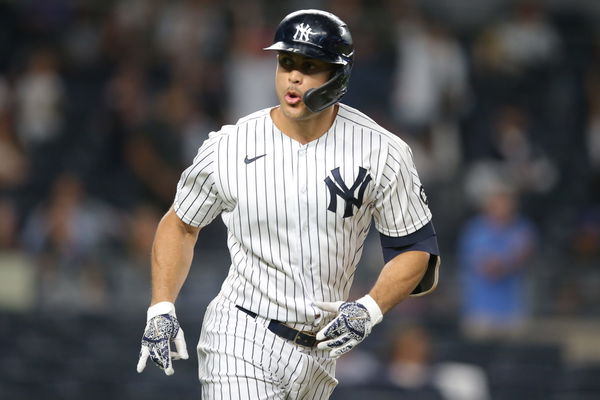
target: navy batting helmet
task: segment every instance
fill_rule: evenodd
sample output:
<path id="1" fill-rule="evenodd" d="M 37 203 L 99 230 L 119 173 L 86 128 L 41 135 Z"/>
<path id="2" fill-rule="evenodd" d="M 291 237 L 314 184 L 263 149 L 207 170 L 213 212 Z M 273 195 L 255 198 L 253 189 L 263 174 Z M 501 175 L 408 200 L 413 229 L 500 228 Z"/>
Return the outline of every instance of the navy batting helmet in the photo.
<path id="1" fill-rule="evenodd" d="M 347 91 L 348 83 L 352 67 L 354 51 L 352 37 L 346 24 L 336 16 L 328 12 L 310 9 L 312 10 L 299 10 L 288 15 L 280 23 L 275 34 L 274 43 L 263 50 L 272 50 L 289 52 L 301 54 L 307 57 L 318 59 L 337 66 L 335 73 L 326 83 L 319 87 L 308 90 L 305 94 L 303 100 L 307 107 L 314 112 L 320 111 L 339 101 Z"/>

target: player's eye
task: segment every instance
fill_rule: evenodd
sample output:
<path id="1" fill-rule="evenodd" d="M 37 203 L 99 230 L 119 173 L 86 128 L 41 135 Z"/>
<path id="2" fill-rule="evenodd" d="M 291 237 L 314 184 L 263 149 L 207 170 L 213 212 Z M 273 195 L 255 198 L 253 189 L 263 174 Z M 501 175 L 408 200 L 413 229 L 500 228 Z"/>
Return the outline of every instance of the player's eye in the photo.
<path id="1" fill-rule="evenodd" d="M 302 67 L 303 72 L 308 73 L 313 73 L 317 71 L 317 66 L 315 63 L 311 62 L 305 62 Z"/>
<path id="2" fill-rule="evenodd" d="M 323 71 L 329 68 L 328 64 L 317 61 L 310 59 L 298 58 L 285 54 L 280 54 L 278 57 L 278 62 L 281 68 L 285 69 L 287 71 L 297 70 L 305 74 L 315 74 L 319 72 Z"/>
<path id="3" fill-rule="evenodd" d="M 287 56 L 279 56 L 278 61 L 280 66 L 283 68 L 287 70 L 291 70 L 293 68 L 294 64 L 294 63 L 291 57 Z"/>
<path id="4" fill-rule="evenodd" d="M 313 61 L 311 60 L 312 61 L 307 61 L 302 64 L 301 71 L 305 74 L 315 74 L 324 71 L 328 70 L 330 67 L 328 64 L 320 62 Z"/>

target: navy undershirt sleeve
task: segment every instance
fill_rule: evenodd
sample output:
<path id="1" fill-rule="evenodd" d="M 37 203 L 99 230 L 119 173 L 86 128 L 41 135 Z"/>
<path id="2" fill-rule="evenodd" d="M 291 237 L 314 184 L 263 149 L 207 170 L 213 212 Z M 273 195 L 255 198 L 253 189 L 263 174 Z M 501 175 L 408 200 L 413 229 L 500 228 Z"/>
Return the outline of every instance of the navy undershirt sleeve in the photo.
<path id="1" fill-rule="evenodd" d="M 418 296 L 429 293 L 437 286 L 439 265 L 441 260 L 437 240 L 437 234 L 431 221 L 420 229 L 408 235 L 400 237 L 392 237 L 380 234 L 381 243 L 383 252 L 384 259 L 386 263 L 398 255 L 408 251 L 423 251 L 430 254 L 427 268 L 421 280 L 411 293 L 411 296 Z"/>
<path id="2" fill-rule="evenodd" d="M 434 255 L 439 256 L 440 254 L 437 241 L 437 236 L 432 222 L 431 221 L 418 230 L 408 235 L 400 237 L 393 237 L 380 234 L 380 239 L 383 252 L 383 256 L 386 263 L 399 254 L 409 251 L 424 251 Z"/>

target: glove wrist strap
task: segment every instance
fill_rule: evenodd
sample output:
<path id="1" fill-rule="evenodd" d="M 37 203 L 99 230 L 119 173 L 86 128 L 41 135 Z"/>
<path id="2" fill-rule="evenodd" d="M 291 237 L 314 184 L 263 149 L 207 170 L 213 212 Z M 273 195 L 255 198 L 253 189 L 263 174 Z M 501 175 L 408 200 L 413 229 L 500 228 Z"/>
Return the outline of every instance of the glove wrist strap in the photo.
<path id="1" fill-rule="evenodd" d="M 382 311 L 379 306 L 373 298 L 368 294 L 357 300 L 357 302 L 365 306 L 369 314 L 373 326 L 377 324 L 382 321 L 383 317 Z"/>
<path id="2" fill-rule="evenodd" d="M 163 314 L 168 314 L 175 315 L 175 308 L 174 304 L 170 302 L 164 301 L 165 302 L 160 302 L 153 305 L 148 308 L 147 313 L 147 321 L 151 319 L 156 316 Z"/>

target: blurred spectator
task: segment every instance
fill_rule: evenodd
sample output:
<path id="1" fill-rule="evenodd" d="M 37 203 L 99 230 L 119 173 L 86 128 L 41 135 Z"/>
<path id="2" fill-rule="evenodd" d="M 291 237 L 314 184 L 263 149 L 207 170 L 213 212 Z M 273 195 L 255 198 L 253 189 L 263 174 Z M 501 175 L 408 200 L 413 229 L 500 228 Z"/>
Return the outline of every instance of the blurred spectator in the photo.
<path id="1" fill-rule="evenodd" d="M 190 165 L 197 154 L 199 149 L 203 142 L 207 139 L 210 132 L 217 129 L 214 120 L 197 107 L 193 107 L 190 103 L 190 108 L 181 129 L 182 141 L 182 161 L 184 165 Z"/>
<path id="2" fill-rule="evenodd" d="M 23 250 L 18 235 L 18 222 L 19 213 L 12 199 L 0 196 L 0 306 L 0 310 L 8 310 L 25 312 L 31 310 L 34 305 L 36 299 L 35 286 L 35 267 L 30 259 Z"/>
<path id="3" fill-rule="evenodd" d="M 533 260 L 536 244 L 536 235 L 532 222 L 518 213 L 518 195 L 508 184 L 497 180 L 483 191 L 480 213 L 467 221 L 459 239 L 458 261 L 461 272 L 462 308 L 462 320 L 467 336 L 481 338 L 507 337 L 518 333 L 529 313 L 529 306 L 526 295 L 528 281 L 527 276 L 528 268 Z"/>
<path id="4" fill-rule="evenodd" d="M 381 370 L 381 364 L 372 353 L 373 352 L 362 350 L 358 348 L 340 357 L 336 365 L 336 378 L 341 382 L 349 382 L 350 385 L 360 385 L 371 384 L 379 380 L 379 374 Z"/>
<path id="5" fill-rule="evenodd" d="M 129 136 L 126 146 L 126 157 L 129 167 L 133 173 L 141 190 L 140 199 L 146 198 L 153 201 L 165 209 L 171 204 L 180 175 L 185 167 L 184 161 L 184 152 L 190 151 L 184 147 L 190 143 L 185 140 L 184 134 L 190 134 L 195 135 L 194 125 L 196 116 L 193 104 L 183 82 L 174 80 L 157 95 L 153 107 L 153 113 L 141 126 L 135 127 Z M 188 137 L 193 142 L 201 142 L 200 138 Z"/>
<path id="6" fill-rule="evenodd" d="M 391 356 L 387 377 L 393 384 L 406 389 L 413 390 L 429 389 L 430 391 L 439 392 L 439 389 L 435 388 L 433 381 L 431 359 L 430 339 L 426 331 L 418 326 L 406 327 L 400 329 L 394 341 Z M 440 392 L 438 397 L 443 398 Z"/>
<path id="7" fill-rule="evenodd" d="M 76 311 L 101 311 L 107 306 L 107 271 L 103 261 L 102 253 L 110 238 L 118 238 L 119 226 L 115 213 L 107 206 L 86 196 L 84 185 L 77 176 L 63 173 L 54 183 L 48 200 L 39 206 L 27 217 L 23 240 L 27 250 L 34 256 L 39 269 L 39 306 L 42 310 L 71 312 Z"/>
<path id="8" fill-rule="evenodd" d="M 30 163 L 28 186 L 24 201 L 26 208 L 30 208 L 49 186 L 63 159 L 65 152 L 62 141 L 64 137 L 66 122 L 66 116 L 64 108 L 65 94 L 65 88 L 63 80 L 58 71 L 58 58 L 55 51 L 43 48 L 34 50 L 29 55 L 25 69 L 17 78 L 14 95 L 15 115 L 15 127 L 19 145 L 23 148 Z"/>
<path id="9" fill-rule="evenodd" d="M 16 85 L 17 131 L 22 144 L 29 150 L 34 150 L 38 147 L 53 141 L 57 139 L 65 125 L 63 107 L 65 91 L 62 79 L 58 73 L 58 61 L 55 53 L 48 49 L 41 49 L 33 52 L 28 61 L 25 72 L 19 78 Z"/>
<path id="10" fill-rule="evenodd" d="M 114 118 L 127 130 L 133 129 L 141 125 L 144 120 L 148 115 L 149 102 L 148 97 L 148 91 L 145 72 L 144 65 L 125 57 L 120 64 L 115 67 L 113 74 L 109 78 L 105 86 L 105 102 L 110 112 L 114 113 Z"/>
<path id="11" fill-rule="evenodd" d="M 593 202 L 600 203 L 600 33 L 598 33 L 593 46 L 594 52 L 591 56 L 590 62 L 586 72 L 587 116 L 585 126 L 585 134 L 588 163 L 589 163 L 591 176 L 590 183 L 590 190 Z"/>
<path id="12" fill-rule="evenodd" d="M 11 101 L 11 94 L 8 85 L 4 76 L 0 75 L 0 115 L 4 115 L 8 114 L 9 109 Z"/>
<path id="13" fill-rule="evenodd" d="M 21 245 L 18 235 L 18 211 L 15 206 L 13 200 L 7 197 L 0 197 L 0 221 L 3 221 L 0 225 L 0 251 L 10 251 L 19 249 Z"/>
<path id="14" fill-rule="evenodd" d="M 25 183 L 28 173 L 29 162 L 16 136 L 14 129 L 13 116 L 11 112 L 11 94 L 8 86 L 2 76 L 0 76 L 0 160 L 3 160 L 0 164 L 0 192 L 7 191 L 12 191 Z"/>
<path id="15" fill-rule="evenodd" d="M 460 132 L 457 124 L 440 122 L 433 125 L 420 137 L 407 136 L 402 138 L 409 144 L 414 155 L 414 160 L 417 168 L 419 168 L 421 180 L 430 193 L 434 196 L 437 192 L 441 183 L 449 182 L 457 178 L 459 174 L 459 169 L 462 165 L 462 158 L 463 154 L 460 144 Z"/>
<path id="16" fill-rule="evenodd" d="M 91 110 L 88 119 L 85 123 L 86 134 L 80 137 L 85 143 L 81 151 L 85 152 L 89 167 L 85 172 L 94 178 L 94 185 L 89 188 L 97 196 L 104 199 L 117 206 L 126 209 L 133 207 L 140 197 L 137 189 L 135 176 L 128 163 L 127 154 L 128 144 L 131 140 L 132 133 L 141 127 L 148 117 L 150 106 L 149 92 L 146 73 L 143 64 L 125 57 L 120 63 L 114 66 L 113 71 L 109 74 L 100 90 L 101 103 Z"/>
<path id="17" fill-rule="evenodd" d="M 160 52 L 168 56 L 169 62 L 177 68 L 189 63 L 195 64 L 201 59 L 221 59 L 225 57 L 228 46 L 229 33 L 227 29 L 225 14 L 217 1 L 211 0 L 185 0 L 181 1 L 171 1 L 162 3 L 154 26 L 156 45 Z"/>
<path id="18" fill-rule="evenodd" d="M 464 175 L 468 200 L 478 204 L 481 200 L 480 196 L 486 192 L 480 189 L 495 185 L 496 181 L 500 179 L 508 181 L 524 199 L 534 196 L 548 195 L 557 185 L 559 177 L 559 171 L 557 166 L 541 147 L 531 139 L 530 115 L 522 108 L 510 105 L 499 106 L 495 111 L 492 129 L 489 139 L 489 149 L 480 153 L 478 159 L 468 164 Z M 528 212 L 544 212 L 543 203 L 536 202 L 535 209 L 527 209 Z"/>
<path id="19" fill-rule="evenodd" d="M 391 19 L 385 9 L 372 9 L 361 4 L 357 1 L 353 2 L 351 8 L 348 1 L 337 0 L 332 2 L 333 12 L 352 27 L 354 45 L 357 56 L 353 66 L 348 92 L 343 98 L 342 102 L 360 110 L 375 120 L 381 121 L 384 127 L 393 127 L 395 121 L 389 110 L 389 102 L 393 88 L 390 84 L 394 70 L 393 65 L 395 49 L 388 31 Z"/>
<path id="20" fill-rule="evenodd" d="M 215 0 L 185 0 L 165 2 L 162 3 L 156 16 L 156 22 L 154 26 L 154 45 L 158 53 L 161 67 L 165 69 L 171 78 L 183 82 L 195 102 L 202 104 L 203 113 L 211 119 L 219 120 L 223 118 L 226 95 L 223 62 L 228 57 L 232 32 L 229 25 L 227 8 Z"/>
<path id="21" fill-rule="evenodd" d="M 593 106 L 590 109 L 590 114 L 588 118 L 588 124 L 586 133 L 587 135 L 587 143 L 588 155 L 593 174 L 597 177 L 595 181 L 600 184 L 600 179 L 597 178 L 600 176 L 600 96 L 597 91 Z M 600 195 L 595 198 L 600 199 Z M 596 191 L 598 187 L 596 186 Z M 600 84 L 599 89 L 600 91 Z"/>
<path id="22" fill-rule="evenodd" d="M 442 20 L 422 11 L 409 0 L 390 4 L 391 10 L 396 19 L 393 28 L 394 41 L 396 49 L 395 67 L 392 78 L 391 113 L 401 127 L 400 136 L 409 143 L 415 155 L 415 162 L 420 169 L 423 183 L 432 188 L 441 181 L 449 181 L 455 177 L 462 158 L 460 146 L 459 121 L 465 110 L 469 100 L 468 61 L 461 45 L 452 32 L 443 24 Z"/>
<path id="23" fill-rule="evenodd" d="M 560 43 L 559 34 L 549 22 L 544 5 L 538 0 L 519 0 L 514 3 L 514 7 L 509 18 L 492 25 L 482 38 L 484 39 L 483 47 L 478 48 L 483 52 L 482 56 L 489 67 L 518 74 L 542 67 L 558 59 L 560 55 Z"/>
<path id="24" fill-rule="evenodd" d="M 392 99 L 392 112 L 403 126 L 416 133 L 429 128 L 432 124 L 442 121 L 455 121 L 459 113 L 463 110 L 468 93 L 468 78 L 467 60 L 460 45 L 450 30 L 439 21 L 425 15 L 406 1 L 395 6 L 396 21 L 395 28 L 397 56 Z"/>
<path id="25" fill-rule="evenodd" d="M 387 377 L 391 383 L 406 390 L 417 398 L 453 400 L 486 400 L 490 398 L 486 372 L 478 366 L 461 362 L 433 362 L 432 346 L 430 334 L 424 327 L 415 325 L 400 328 L 392 350 L 390 363 L 388 368 Z"/>
<path id="26" fill-rule="evenodd" d="M 548 79 L 555 78 L 552 68 L 559 62 L 561 55 L 561 41 L 558 32 L 550 22 L 544 5 L 537 0 L 519 0 L 512 3 L 512 8 L 508 17 L 501 13 L 501 17 L 485 26 L 475 38 L 473 46 L 474 82 L 479 102 L 472 118 L 485 118 L 488 111 L 487 107 L 504 102 L 518 102 L 535 106 L 543 103 L 552 86 L 548 84 Z"/>
<path id="27" fill-rule="evenodd" d="M 523 193 L 531 192 L 542 193 L 550 191 L 557 182 L 558 176 L 557 168 L 552 161 L 545 153 L 532 139 L 531 135 L 530 116 L 525 110 L 511 106 L 504 106 L 498 110 L 495 122 L 495 129 L 493 133 L 493 156 L 499 160 L 508 173 L 511 182 L 515 182 L 519 191 Z"/>
<path id="28" fill-rule="evenodd" d="M 572 242 L 571 254 L 569 254 L 570 274 L 560 281 L 557 291 L 556 307 L 554 311 L 562 315 L 574 316 L 579 315 L 600 315 L 598 308 L 600 301 L 600 293 L 597 289 L 600 285 L 600 271 L 598 267 L 600 259 L 600 204 L 595 204 L 587 208 L 580 210 L 572 232 L 569 236 Z"/>
<path id="29" fill-rule="evenodd" d="M 276 60 L 270 52 L 266 52 L 261 49 L 270 44 L 275 32 L 264 27 L 263 15 L 263 11 L 257 3 L 247 3 L 237 11 L 237 23 L 233 31 L 231 52 L 226 67 L 226 73 L 228 108 L 228 120 L 235 121 L 243 116 L 262 108 L 273 106 L 277 103 L 273 78 L 273 73 L 277 66 Z"/>
<path id="30" fill-rule="evenodd" d="M 511 7 L 510 14 L 497 13 L 496 19 L 483 26 L 473 38 L 472 51 L 472 71 L 471 78 L 474 95 L 477 99 L 472 105 L 466 122 L 464 136 L 466 157 L 476 159 L 486 155 L 491 146 L 490 142 L 498 142 L 499 137 L 494 138 L 494 133 L 482 134 L 489 131 L 490 121 L 495 124 L 506 117 L 512 118 L 513 129 L 539 128 L 539 137 L 534 137 L 531 132 L 527 132 L 529 151 L 532 146 L 556 141 L 555 137 L 566 133 L 559 130 L 562 125 L 556 122 L 557 117 L 570 108 L 559 100 L 573 95 L 565 93 L 564 83 L 558 72 L 562 55 L 560 34 L 552 23 L 544 5 L 536 0 L 519 0 L 505 4 Z M 522 114 L 518 117 L 526 125 L 514 126 L 516 120 L 505 112 L 508 108 L 513 108 L 512 114 Z M 554 183 L 556 176 L 549 180 Z M 507 108 L 506 103 L 514 106 Z M 511 135 L 513 140 L 517 135 Z"/>
<path id="31" fill-rule="evenodd" d="M 72 22 L 65 27 L 64 44 L 65 56 L 72 67 L 84 70 L 93 70 L 102 65 L 101 52 L 102 39 L 101 34 L 102 25 L 100 20 L 94 14 L 94 5 L 90 3 L 80 2 L 74 5 L 76 16 Z"/>

